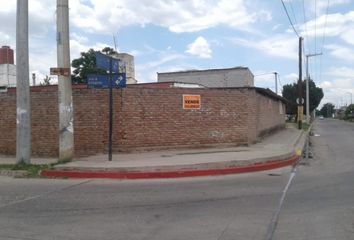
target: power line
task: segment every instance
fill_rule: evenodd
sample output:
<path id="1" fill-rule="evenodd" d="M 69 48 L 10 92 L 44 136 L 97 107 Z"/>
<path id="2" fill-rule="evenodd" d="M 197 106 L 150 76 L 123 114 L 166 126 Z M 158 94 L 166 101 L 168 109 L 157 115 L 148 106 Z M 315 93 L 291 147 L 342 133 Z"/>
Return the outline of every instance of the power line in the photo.
<path id="1" fill-rule="evenodd" d="M 321 51 L 322 53 L 324 45 L 325 41 L 326 35 L 327 22 L 329 7 L 329 0 L 327 0 L 327 5 L 326 9 L 325 22 L 323 33 L 322 40 L 322 44 Z"/>
<path id="2" fill-rule="evenodd" d="M 317 0 L 315 0 L 315 41 L 314 39 L 315 43 L 315 52 L 317 52 Z"/>
<path id="3" fill-rule="evenodd" d="M 280 74 L 279 73 L 277 74 L 279 83 L 281 87 L 282 89 L 283 87 L 283 85 L 280 78 Z"/>
<path id="4" fill-rule="evenodd" d="M 295 27 L 291 19 L 287 9 L 283 0 L 281 0 L 284 10 L 285 11 L 289 21 L 295 33 L 299 38 L 300 36 L 295 28 Z"/>
<path id="5" fill-rule="evenodd" d="M 308 44 L 308 33 L 307 24 L 307 20 L 305 6 L 305 0 L 302 0 L 303 16 L 304 20 L 305 34 L 305 42 L 306 40 L 307 44 L 305 44 L 306 47 Z"/>
<path id="6" fill-rule="evenodd" d="M 295 24 L 296 25 L 298 25 L 298 23 L 295 13 L 292 2 L 292 1 L 293 0 L 289 1 L 290 9 L 294 18 Z"/>
<path id="7" fill-rule="evenodd" d="M 326 34 L 327 22 L 329 7 L 329 0 L 327 0 L 326 14 L 325 17 L 325 23 L 323 31 L 322 41 L 321 52 L 322 54 L 323 50 L 325 42 Z M 320 80 L 322 83 L 322 55 L 320 57 Z"/>

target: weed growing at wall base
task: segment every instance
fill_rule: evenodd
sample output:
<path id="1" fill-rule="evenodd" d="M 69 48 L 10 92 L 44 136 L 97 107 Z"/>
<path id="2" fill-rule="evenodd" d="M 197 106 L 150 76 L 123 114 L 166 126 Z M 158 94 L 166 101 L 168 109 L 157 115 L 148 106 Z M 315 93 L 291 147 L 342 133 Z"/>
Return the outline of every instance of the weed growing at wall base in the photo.
<path id="1" fill-rule="evenodd" d="M 55 162 L 57 163 L 47 164 L 21 164 L 0 164 L 0 171 L 4 171 L 2 170 L 9 171 L 23 171 L 26 173 L 21 177 L 26 177 L 33 178 L 40 177 L 40 172 L 44 170 L 52 169 L 55 166 L 60 164 L 64 164 L 70 162 L 69 160 L 63 160 L 59 161 Z"/>

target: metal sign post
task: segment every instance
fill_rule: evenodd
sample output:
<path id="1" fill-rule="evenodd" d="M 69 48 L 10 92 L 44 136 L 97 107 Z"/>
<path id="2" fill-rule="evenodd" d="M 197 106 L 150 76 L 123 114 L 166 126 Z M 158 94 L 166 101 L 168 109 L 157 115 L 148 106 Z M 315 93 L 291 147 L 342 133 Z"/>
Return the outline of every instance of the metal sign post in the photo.
<path id="1" fill-rule="evenodd" d="M 122 88 L 126 87 L 126 73 L 119 73 L 119 60 L 103 54 L 99 52 L 95 52 L 96 60 L 96 67 L 103 70 L 108 71 L 108 74 L 99 74 L 101 75 L 94 74 L 88 75 L 87 79 L 87 83 L 89 88 L 109 88 L 109 128 L 108 151 L 108 160 L 112 162 L 112 155 L 113 133 L 113 88 Z"/>
<path id="2" fill-rule="evenodd" d="M 113 96 L 112 71 L 112 58 L 109 59 L 110 64 L 109 77 L 109 161 L 112 161 L 112 140 L 113 122 Z"/>

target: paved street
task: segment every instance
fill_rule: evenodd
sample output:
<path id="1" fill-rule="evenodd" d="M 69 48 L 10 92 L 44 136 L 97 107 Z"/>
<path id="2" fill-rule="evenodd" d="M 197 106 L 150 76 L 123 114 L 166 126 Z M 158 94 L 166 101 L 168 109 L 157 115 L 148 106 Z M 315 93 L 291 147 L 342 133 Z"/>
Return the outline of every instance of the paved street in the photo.
<path id="1" fill-rule="evenodd" d="M 280 217 L 275 239 L 354 239 L 354 133 L 354 124 L 336 120 L 319 120 L 314 128 L 314 132 L 317 136 L 312 137 L 314 155 L 314 159 L 310 160 L 309 166 L 301 167 L 298 175 L 294 183 L 289 192 Z"/>
<path id="2" fill-rule="evenodd" d="M 152 239 L 156 240 L 183 239 L 223 240 L 240 239 L 264 239 L 269 224 L 289 177 L 290 168 L 256 173 L 216 177 L 162 180 L 119 181 L 113 180 L 61 180 L 0 178 L 0 240 L 27 239 L 31 240 L 58 239 L 103 239 Z M 354 124 L 333 120 L 321 120 L 316 123 L 314 130 L 316 136 L 312 137 L 314 158 L 300 167 L 297 175 L 290 188 L 281 212 L 274 239 L 354 239 L 354 161 L 353 156 Z"/>

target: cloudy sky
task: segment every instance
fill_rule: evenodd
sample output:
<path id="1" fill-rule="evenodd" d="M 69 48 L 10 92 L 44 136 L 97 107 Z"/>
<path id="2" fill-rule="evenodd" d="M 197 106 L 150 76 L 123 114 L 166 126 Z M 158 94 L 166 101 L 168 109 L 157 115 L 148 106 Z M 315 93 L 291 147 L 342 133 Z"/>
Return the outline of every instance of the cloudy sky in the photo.
<path id="1" fill-rule="evenodd" d="M 195 69 L 224 68 L 239 66 L 248 66 L 254 74 L 256 86 L 274 89 L 274 75 L 270 73 L 276 71 L 280 74 L 280 86 L 294 82 L 298 75 L 298 38 L 290 24 L 280 0 L 126 0 L 69 0 L 71 32 L 71 59 L 78 58 L 81 52 L 92 48 L 99 50 L 106 46 L 114 47 L 113 36 L 117 36 L 117 50 L 135 55 L 136 77 L 140 83 L 156 81 L 156 72 Z M 305 54 L 322 53 L 324 55 L 310 58 L 309 65 L 310 73 L 316 84 L 324 89 L 325 97 L 321 104 L 329 101 L 337 105 L 350 103 L 350 92 L 354 94 L 354 0 L 283 0 L 296 31 L 305 38 Z M 56 66 L 55 13 L 56 0 L 29 0 L 30 34 L 30 70 L 42 78 L 49 73 L 49 67 Z M 0 45 L 10 45 L 15 50 L 16 0 L 0 0 Z"/>

